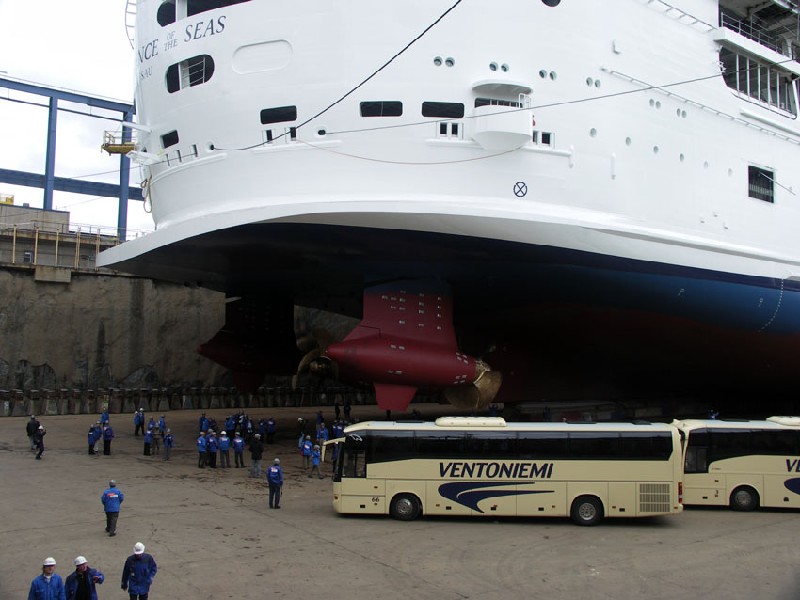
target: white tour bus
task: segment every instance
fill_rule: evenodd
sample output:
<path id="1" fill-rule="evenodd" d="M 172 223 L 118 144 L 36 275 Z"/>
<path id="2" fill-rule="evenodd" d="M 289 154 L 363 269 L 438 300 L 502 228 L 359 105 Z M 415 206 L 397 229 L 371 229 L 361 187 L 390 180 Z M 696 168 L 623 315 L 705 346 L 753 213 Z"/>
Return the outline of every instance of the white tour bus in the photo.
<path id="1" fill-rule="evenodd" d="M 760 507 L 800 507 L 800 417 L 771 417 L 765 421 L 751 420 L 685 420 L 672 422 L 685 434 L 684 465 L 684 503 L 688 505 L 729 505 L 733 510 L 748 511 Z"/>
<path id="2" fill-rule="evenodd" d="M 638 423 L 508 423 L 502 418 L 444 417 L 432 422 L 364 422 L 346 427 L 344 437 L 327 443 L 337 445 L 334 474 L 334 509 L 341 513 L 389 514 L 398 519 L 411 520 L 423 513 L 427 515 L 539 516 L 569 516 L 579 525 L 594 525 L 604 517 L 640 517 L 681 512 L 682 449 L 678 429 L 668 424 Z"/>

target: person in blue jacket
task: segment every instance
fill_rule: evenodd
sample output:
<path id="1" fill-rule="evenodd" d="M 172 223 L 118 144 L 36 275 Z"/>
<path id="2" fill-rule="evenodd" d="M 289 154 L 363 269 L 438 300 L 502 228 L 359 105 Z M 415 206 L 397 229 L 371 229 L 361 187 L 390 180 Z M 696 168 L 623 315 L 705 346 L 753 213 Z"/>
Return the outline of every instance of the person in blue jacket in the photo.
<path id="1" fill-rule="evenodd" d="M 233 442 L 232 443 L 234 452 L 235 464 L 235 468 L 240 468 L 245 467 L 244 462 L 243 456 L 244 448 L 244 441 L 241 436 L 241 434 L 237 431 L 234 436 Z"/>
<path id="2" fill-rule="evenodd" d="M 313 445 L 311 461 L 312 461 L 312 466 L 311 470 L 308 475 L 310 479 L 315 472 L 320 480 L 325 477 L 321 474 L 320 468 L 321 458 L 321 450 L 318 444 Z"/>
<path id="3" fill-rule="evenodd" d="M 163 460 L 166 461 L 170 460 L 171 449 L 174 447 L 174 435 L 172 434 L 170 429 L 167 429 L 164 438 L 164 449 Z"/>
<path id="4" fill-rule="evenodd" d="M 220 468 L 230 468 L 230 453 L 231 441 L 227 434 L 227 432 L 223 430 L 220 434 L 218 440 L 220 463 Z"/>
<path id="5" fill-rule="evenodd" d="M 148 428 L 144 435 L 143 441 L 144 443 L 143 449 L 143 453 L 146 457 L 151 455 L 151 446 L 153 439 L 153 430 Z"/>
<path id="6" fill-rule="evenodd" d="M 200 432 L 205 433 L 209 429 L 210 423 L 209 419 L 207 417 L 204 411 L 199 418 L 199 428 Z"/>
<path id="7" fill-rule="evenodd" d="M 206 464 L 207 460 L 207 443 L 206 438 L 204 432 L 201 431 L 197 440 L 198 460 L 198 468 L 204 468 Z"/>
<path id="8" fill-rule="evenodd" d="M 147 600 L 153 579 L 157 572 L 157 564 L 151 555 L 144 552 L 145 546 L 141 542 L 137 542 L 134 546 L 134 553 L 126 559 L 122 573 L 121 589 L 129 593 L 130 600 Z"/>
<path id="9" fill-rule="evenodd" d="M 142 408 L 139 408 L 136 412 L 134 416 L 135 434 L 138 437 L 140 430 L 144 435 L 145 416 Z"/>
<path id="10" fill-rule="evenodd" d="M 104 575 L 99 571 L 93 568 L 89 567 L 87 559 L 82 556 L 77 556 L 74 561 L 76 568 L 74 572 L 67 577 L 65 585 L 66 600 L 77 600 L 83 598 L 90 600 L 98 600 L 96 585 L 104 583 Z"/>
<path id="11" fill-rule="evenodd" d="M 112 428 L 109 424 L 103 427 L 102 435 L 103 439 L 103 455 L 111 455 L 111 441 L 115 438 L 114 433 Z"/>
<path id="12" fill-rule="evenodd" d="M 65 589 L 62 578 L 55 571 L 56 562 L 54 558 L 48 557 L 42 562 L 42 574 L 38 576 L 32 581 L 28 597 L 28 600 L 66 600 Z"/>
<path id="13" fill-rule="evenodd" d="M 217 439 L 213 429 L 209 429 L 206 436 L 206 458 L 207 463 L 210 468 L 216 468 L 217 453 L 218 445 Z"/>
<path id="14" fill-rule="evenodd" d="M 303 468 L 308 472 L 311 467 L 311 461 L 313 448 L 313 444 L 311 440 L 310 435 L 306 435 L 302 443 L 301 450 L 303 458 Z"/>
<path id="15" fill-rule="evenodd" d="M 266 470 L 266 475 L 269 487 L 269 508 L 279 509 L 283 482 L 283 477 L 279 458 L 275 458 L 272 465 Z"/>
<path id="16" fill-rule="evenodd" d="M 112 479 L 109 483 L 109 488 L 104 491 L 101 497 L 102 502 L 106 516 L 106 531 L 111 538 L 116 535 L 116 526 L 121 506 L 124 500 L 124 494 L 116 486 L 116 482 Z"/>
<path id="17" fill-rule="evenodd" d="M 94 423 L 92 423 L 89 428 L 87 437 L 88 445 L 88 455 L 94 455 L 95 453 L 94 447 L 96 440 L 96 428 Z"/>

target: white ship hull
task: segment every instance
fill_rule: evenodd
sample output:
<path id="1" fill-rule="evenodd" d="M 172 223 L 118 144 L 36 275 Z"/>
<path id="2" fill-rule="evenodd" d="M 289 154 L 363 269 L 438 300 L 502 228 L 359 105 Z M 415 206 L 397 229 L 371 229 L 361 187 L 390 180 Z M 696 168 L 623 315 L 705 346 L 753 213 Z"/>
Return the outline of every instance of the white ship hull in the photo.
<path id="1" fill-rule="evenodd" d="M 701 355 L 710 379 L 744 363 L 755 386 L 776 372 L 793 373 L 800 325 L 800 237 L 794 232 L 800 220 L 800 127 L 796 124 L 799 63 L 780 54 L 733 17 L 756 3 L 743 0 L 556 2 L 502 0 L 489 2 L 417 1 L 378 6 L 363 1 L 274 3 L 249 1 L 196 12 L 197 3 L 177 0 L 175 15 L 166 15 L 160 2 L 138 0 L 138 123 L 150 131 L 136 140 L 157 231 L 104 253 L 102 263 L 147 276 L 196 283 L 242 296 L 278 293 L 297 302 L 356 314 L 362 286 L 395 278 L 440 277 L 453 287 L 456 318 L 467 330 L 483 315 L 483 335 L 523 346 L 531 337 L 569 351 L 563 337 L 617 348 L 616 358 L 647 346 L 637 372 L 643 382 L 663 360 L 681 369 L 698 356 L 684 347 L 702 341 Z M 707 356 L 709 335 L 722 348 L 743 344 L 735 362 Z M 579 353 L 548 373 L 564 374 L 592 359 Z M 713 388 L 691 367 L 683 385 Z M 609 322 L 619 328 L 620 340 L 610 342 Z M 735 64 L 744 82 L 731 81 L 731 64 Z M 777 36 L 789 48 L 797 40 Z M 615 386 L 627 375 L 614 372 Z"/>

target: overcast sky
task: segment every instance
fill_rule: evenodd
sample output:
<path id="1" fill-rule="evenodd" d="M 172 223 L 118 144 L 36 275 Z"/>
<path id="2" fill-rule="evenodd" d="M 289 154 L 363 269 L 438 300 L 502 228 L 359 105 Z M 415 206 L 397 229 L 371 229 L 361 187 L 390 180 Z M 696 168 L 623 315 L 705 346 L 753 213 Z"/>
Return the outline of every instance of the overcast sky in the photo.
<path id="1" fill-rule="evenodd" d="M 134 52 L 127 37 L 125 26 L 126 0 L 82 0 L 78 3 L 59 0 L 0 0 L 0 76 L 129 103 L 133 101 L 134 77 Z M 57 119 L 56 175 L 119 184 L 119 158 L 100 151 L 104 131 L 119 131 L 118 123 L 59 111 Z M 0 92 L 0 167 L 44 174 L 48 108 L 9 101 L 20 100 L 47 105 L 47 97 L 23 94 L 1 87 Z M 55 192 L 54 209 L 70 211 L 72 225 L 79 224 L 113 227 L 117 224 L 117 199 Z M 13 194 L 17 205 L 43 206 L 43 189 L 0 183 L 0 193 Z M 153 230 L 152 220 L 140 201 L 129 201 L 128 228 L 131 232 Z M 119 117 L 119 113 L 108 113 L 79 104 L 60 103 L 58 107 Z M 139 167 L 132 163 L 131 184 L 138 186 L 140 179 Z"/>

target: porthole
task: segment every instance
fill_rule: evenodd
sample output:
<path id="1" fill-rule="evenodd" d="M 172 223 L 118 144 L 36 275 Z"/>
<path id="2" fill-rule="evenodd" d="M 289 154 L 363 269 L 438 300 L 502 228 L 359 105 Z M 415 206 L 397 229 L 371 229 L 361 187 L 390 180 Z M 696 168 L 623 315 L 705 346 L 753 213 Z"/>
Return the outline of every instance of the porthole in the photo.
<path id="1" fill-rule="evenodd" d="M 321 128 L 317 130 L 317 135 L 321 137 L 326 135 L 327 133 L 326 129 L 322 128 Z"/>
<path id="2" fill-rule="evenodd" d="M 650 107 L 654 107 L 655 105 L 655 101 L 652 99 L 650 99 L 649 102 Z"/>
<path id="3" fill-rule="evenodd" d="M 626 137 L 625 142 L 625 143 L 627 146 L 631 146 L 632 142 L 632 140 L 630 137 Z"/>
<path id="4" fill-rule="evenodd" d="M 596 128 L 591 128 L 589 134 L 590 132 L 590 137 L 594 138 L 595 137 L 597 136 L 597 132 Z"/>
<path id="5" fill-rule="evenodd" d="M 445 65 L 448 67 L 453 67 L 455 63 L 455 62 L 454 58 L 450 57 L 449 57 L 445 59 Z"/>
<path id="6" fill-rule="evenodd" d="M 505 63 L 501 65 L 501 70 L 504 72 L 508 72 L 510 69 L 510 67 L 506 64 Z"/>
<path id="7" fill-rule="evenodd" d="M 491 71 L 497 71 L 498 67 L 497 63 L 493 62 L 489 64 L 489 67 Z"/>
<path id="8" fill-rule="evenodd" d="M 441 66 L 443 62 L 443 60 L 440 56 L 436 56 L 433 60 L 435 66 Z"/>
<path id="9" fill-rule="evenodd" d="M 542 0 L 543 4 L 544 4 L 549 7 L 555 7 L 559 5 L 561 1 L 562 0 Z"/>
<path id="10" fill-rule="evenodd" d="M 704 169 L 708 169 L 709 167 L 710 166 L 708 161 L 704 161 Z"/>
<path id="11" fill-rule="evenodd" d="M 685 155 L 682 153 L 680 153 L 679 158 L 680 162 L 684 162 L 685 160 Z"/>
<path id="12" fill-rule="evenodd" d="M 657 146 L 653 146 L 653 153 L 657 155 L 660 151 L 660 150 L 659 146 L 655 145 Z"/>
<path id="13" fill-rule="evenodd" d="M 557 78 L 557 74 L 555 71 L 551 71 L 549 74 L 549 76 L 551 80 L 555 80 Z"/>
<path id="14" fill-rule="evenodd" d="M 587 77 L 586 80 L 586 85 L 590 87 L 594 86 L 594 82 L 592 78 L 591 77 Z"/>
<path id="15" fill-rule="evenodd" d="M 547 71 L 542 69 L 542 70 L 539 71 L 539 77 L 543 79 L 547 77 Z"/>
<path id="16" fill-rule="evenodd" d="M 600 88 L 601 86 L 601 81 L 599 80 L 595 80 L 594 84 L 596 88 Z"/>

